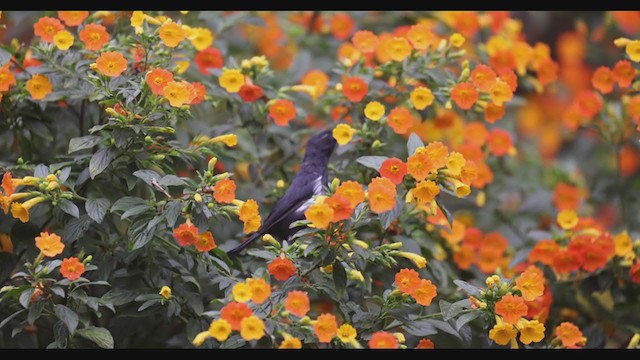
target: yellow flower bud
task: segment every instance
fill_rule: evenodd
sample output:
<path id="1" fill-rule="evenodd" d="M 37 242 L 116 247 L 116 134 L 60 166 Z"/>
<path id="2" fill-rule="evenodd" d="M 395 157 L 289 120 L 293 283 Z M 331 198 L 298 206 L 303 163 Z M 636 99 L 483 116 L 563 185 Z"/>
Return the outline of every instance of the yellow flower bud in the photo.
<path id="1" fill-rule="evenodd" d="M 167 286 L 163 286 L 160 291 L 159 294 L 165 298 L 165 299 L 169 299 L 171 297 L 172 293 L 172 292 L 171 288 Z"/>
<path id="2" fill-rule="evenodd" d="M 280 179 L 276 182 L 276 188 L 280 189 L 284 188 L 285 184 L 284 180 Z"/>
<path id="3" fill-rule="evenodd" d="M 198 193 L 197 192 L 194 196 L 194 200 L 198 203 L 201 203 L 203 200 L 202 196 Z"/>

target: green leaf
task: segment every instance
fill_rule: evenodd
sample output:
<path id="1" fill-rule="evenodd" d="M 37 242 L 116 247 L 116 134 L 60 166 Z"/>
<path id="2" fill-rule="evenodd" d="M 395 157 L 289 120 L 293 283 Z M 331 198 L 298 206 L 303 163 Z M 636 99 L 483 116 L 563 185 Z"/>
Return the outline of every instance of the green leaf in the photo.
<path id="1" fill-rule="evenodd" d="M 101 297 L 99 301 L 103 304 L 111 304 L 115 306 L 120 306 L 132 302 L 138 296 L 134 291 L 122 289 L 113 289 L 108 292 Z"/>
<path id="2" fill-rule="evenodd" d="M 85 205 L 85 209 L 87 213 L 87 215 L 97 223 L 101 223 L 102 222 L 107 211 L 111 205 L 110 201 L 105 198 L 99 198 L 89 197 Z"/>
<path id="3" fill-rule="evenodd" d="M 93 179 L 107 168 L 111 162 L 115 157 L 115 151 L 111 148 L 103 148 L 94 154 L 91 159 L 89 165 L 89 170 L 91 178 Z"/>
<path id="4" fill-rule="evenodd" d="M 384 156 L 361 156 L 363 157 L 359 157 L 356 161 L 361 164 L 365 166 L 375 170 L 378 171 L 384 161 L 388 159 L 388 157 Z"/>
<path id="5" fill-rule="evenodd" d="M 161 175 L 154 171 L 153 170 L 149 170 L 143 169 L 144 170 L 139 170 L 134 172 L 133 175 L 141 179 L 150 186 L 153 186 L 152 183 L 153 180 L 159 181 L 162 177 Z"/>
<path id="6" fill-rule="evenodd" d="M 187 185 L 185 181 L 174 175 L 166 175 L 159 180 L 159 184 L 165 186 L 185 186 Z"/>
<path id="7" fill-rule="evenodd" d="M 469 295 L 479 296 L 480 290 L 476 287 L 462 280 L 454 280 L 453 282 L 462 290 L 466 292 Z"/>
<path id="8" fill-rule="evenodd" d="M 142 205 L 137 205 L 127 210 L 122 214 L 121 219 L 125 219 L 129 217 L 141 214 L 145 212 L 150 209 L 150 206 L 146 204 L 140 204 Z"/>
<path id="9" fill-rule="evenodd" d="M 424 143 L 416 133 L 411 133 L 411 134 L 408 139 L 407 143 L 407 147 L 408 155 L 410 156 L 414 154 L 417 148 L 425 146 L 424 145 Z"/>
<path id="10" fill-rule="evenodd" d="M 79 137 L 71 139 L 69 143 L 69 147 L 68 152 L 69 154 L 80 150 L 87 149 L 99 144 L 103 139 L 101 136 L 91 135 L 86 135 L 88 136 Z"/>
<path id="11" fill-rule="evenodd" d="M 432 335 L 437 333 L 437 331 L 431 323 L 427 320 L 419 320 L 417 321 L 412 321 L 408 323 L 410 324 L 405 324 L 404 329 L 411 334 L 420 337 Z"/>
<path id="12" fill-rule="evenodd" d="M 61 210 L 70 215 L 76 218 L 79 218 L 79 210 L 77 206 L 71 201 L 67 199 L 60 199 L 58 202 L 58 206 Z"/>
<path id="13" fill-rule="evenodd" d="M 22 309 L 16 312 L 4 319 L 0 323 L 0 329 L 1 329 L 8 323 L 13 319 L 19 315 L 26 311 L 26 309 Z"/>
<path id="14" fill-rule="evenodd" d="M 404 205 L 404 201 L 400 198 L 396 198 L 396 204 L 392 210 L 379 214 L 379 218 L 382 228 L 386 230 L 391 224 L 395 220 L 396 220 L 401 213 Z"/>
<path id="15" fill-rule="evenodd" d="M 100 348 L 107 349 L 114 349 L 114 340 L 111 334 L 107 329 L 100 327 L 88 327 L 83 329 L 78 329 L 77 334 L 97 344 Z"/>
<path id="16" fill-rule="evenodd" d="M 461 312 L 466 309 L 470 307 L 468 299 L 464 299 L 454 303 L 450 303 L 444 300 L 440 300 L 439 305 L 442 313 L 443 321 L 447 321 L 457 316 Z"/>
<path id="17" fill-rule="evenodd" d="M 178 218 L 182 210 L 183 205 L 181 201 L 173 201 L 171 202 L 170 202 L 165 211 L 167 223 L 170 228 L 174 228 L 176 224 Z"/>
<path id="18" fill-rule="evenodd" d="M 160 302 L 156 299 L 152 299 L 145 302 L 139 307 L 137 311 L 140 312 Z"/>
<path id="19" fill-rule="evenodd" d="M 90 217 L 86 215 L 82 215 L 77 219 L 73 219 L 65 225 L 62 237 L 65 243 L 75 241 L 81 237 L 88 230 L 92 223 L 92 221 Z"/>
<path id="20" fill-rule="evenodd" d="M 457 319 L 456 324 L 456 329 L 459 331 L 466 324 L 470 322 L 475 319 L 481 315 L 481 311 L 476 311 L 468 313 L 462 315 Z"/>
<path id="21" fill-rule="evenodd" d="M 346 286 L 347 278 L 346 272 L 340 261 L 336 261 L 333 263 L 332 272 L 333 280 L 335 284 L 337 292 L 341 296 Z"/>
<path id="22" fill-rule="evenodd" d="M 34 323 L 40 316 L 45 303 L 44 301 L 38 301 L 30 306 L 28 314 L 27 319 L 28 324 L 33 325 Z"/>
<path id="23" fill-rule="evenodd" d="M 9 63 L 11 59 L 12 55 L 9 52 L 2 48 L 0 48 L 0 67 L 2 67 Z"/>
<path id="24" fill-rule="evenodd" d="M 146 205 L 146 201 L 145 200 L 138 197 L 123 197 L 115 202 L 111 207 L 110 211 L 112 212 L 117 211 L 125 211 L 133 207 L 144 204 Z"/>
<path id="25" fill-rule="evenodd" d="M 438 207 L 442 211 L 446 218 L 449 224 L 450 228 L 453 228 L 453 217 L 451 213 L 445 206 L 441 204 L 440 200 L 436 198 L 435 200 Z"/>
<path id="26" fill-rule="evenodd" d="M 77 314 L 72 310 L 65 306 L 60 304 L 54 306 L 54 311 L 57 316 L 67 327 L 69 333 L 73 334 L 77 327 L 79 322 L 79 318 Z"/>
<path id="27" fill-rule="evenodd" d="M 26 310 L 29 306 L 29 304 L 32 296 L 35 290 L 33 287 L 32 287 L 20 293 L 19 301 L 20 305 L 22 305 Z"/>

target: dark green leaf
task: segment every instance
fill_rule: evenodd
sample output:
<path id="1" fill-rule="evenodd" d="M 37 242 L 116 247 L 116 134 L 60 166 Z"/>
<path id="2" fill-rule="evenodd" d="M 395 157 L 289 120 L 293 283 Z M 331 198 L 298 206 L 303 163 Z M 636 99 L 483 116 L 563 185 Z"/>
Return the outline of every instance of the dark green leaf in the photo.
<path id="1" fill-rule="evenodd" d="M 156 299 L 152 299 L 145 302 L 139 307 L 137 311 L 140 312 L 160 302 Z"/>
<path id="2" fill-rule="evenodd" d="M 92 221 L 90 217 L 86 215 L 82 215 L 79 219 L 73 219 L 65 225 L 62 237 L 65 242 L 71 242 L 75 241 L 81 237 L 88 230 L 92 223 Z"/>
<path id="3" fill-rule="evenodd" d="M 388 159 L 388 157 L 384 156 L 361 156 L 363 157 L 359 157 L 356 161 L 361 164 L 365 166 L 375 170 L 378 171 L 384 161 Z"/>
<path id="4" fill-rule="evenodd" d="M 456 328 L 458 331 L 466 324 L 475 319 L 481 315 L 481 311 L 476 311 L 468 313 L 467 313 L 460 316 L 456 321 Z"/>
<path id="5" fill-rule="evenodd" d="M 112 304 L 115 306 L 120 306 L 132 302 L 137 297 L 136 293 L 130 290 L 120 289 L 113 289 L 103 295 L 100 299 L 100 303 L 105 304 Z"/>
<path id="6" fill-rule="evenodd" d="M 461 340 L 462 340 L 462 338 L 458 333 L 448 322 L 440 320 L 432 319 L 428 319 L 429 323 L 438 329 L 455 336 Z M 467 301 L 468 303 L 468 300 L 464 300 Z"/>
<path id="7" fill-rule="evenodd" d="M 153 180 L 159 181 L 162 177 L 161 175 L 154 171 L 153 170 L 149 170 L 143 169 L 144 170 L 139 170 L 134 172 L 133 175 L 141 179 L 150 186 L 153 186 L 152 183 Z"/>
<path id="8" fill-rule="evenodd" d="M 77 334 L 97 344 L 100 348 L 109 349 L 114 349 L 114 340 L 111 334 L 107 329 L 100 327 L 88 327 L 83 329 L 78 329 Z"/>
<path id="9" fill-rule="evenodd" d="M 396 204 L 392 210 L 383 213 L 379 215 L 379 218 L 382 228 L 386 230 L 390 226 L 392 222 L 396 220 L 401 213 L 405 202 L 401 200 L 403 199 L 396 198 Z"/>
<path id="10" fill-rule="evenodd" d="M 105 198 L 97 198 L 89 197 L 85 205 L 85 209 L 87 213 L 87 215 L 97 223 L 101 223 L 102 222 L 107 211 L 111 205 L 110 201 Z"/>
<path id="11" fill-rule="evenodd" d="M 437 205 L 443 213 L 445 216 L 449 224 L 450 228 L 454 227 L 453 226 L 453 217 L 450 211 L 442 204 L 441 204 L 440 200 L 436 198 L 435 200 Z"/>
<path id="12" fill-rule="evenodd" d="M 2 48 L 0 48 L 0 67 L 2 67 L 9 63 L 11 59 L 12 55 L 9 52 Z"/>
<path id="13" fill-rule="evenodd" d="M 37 302 L 33 304 L 30 306 L 28 314 L 27 319 L 28 324 L 33 325 L 34 323 L 40 316 L 45 303 L 44 301 L 37 301 Z"/>
<path id="14" fill-rule="evenodd" d="M 34 176 L 36 177 L 45 178 L 50 172 L 48 166 L 47 166 L 43 164 L 38 164 L 34 169 Z"/>
<path id="15" fill-rule="evenodd" d="M 450 303 L 444 300 L 440 300 L 439 304 L 442 314 L 443 320 L 446 321 L 455 317 L 462 311 L 470 306 L 468 299 L 464 299 L 454 303 Z"/>
<path id="16" fill-rule="evenodd" d="M 65 306 L 60 304 L 56 304 L 54 308 L 55 313 L 60 320 L 63 321 L 69 331 L 69 333 L 73 334 L 77 327 L 79 322 L 79 318 L 77 314 L 72 310 Z"/>
<path id="17" fill-rule="evenodd" d="M 469 295 L 478 296 L 480 291 L 478 288 L 462 280 L 454 280 L 453 282 L 462 290 L 466 292 Z"/>
<path id="18" fill-rule="evenodd" d="M 99 143 L 104 139 L 100 136 L 92 135 L 86 135 L 88 136 L 79 137 L 71 139 L 69 143 L 69 148 L 68 153 L 72 153 L 81 150 L 91 148 Z"/>
<path id="19" fill-rule="evenodd" d="M 342 294 L 346 286 L 347 278 L 346 272 L 340 261 L 336 261 L 333 263 L 332 272 L 333 278 L 338 294 Z"/>
<path id="20" fill-rule="evenodd" d="M 410 156 L 414 154 L 417 148 L 425 146 L 424 145 L 424 143 L 416 133 L 411 133 L 411 134 L 408 139 L 407 143 L 407 147 L 408 155 Z"/>
<path id="21" fill-rule="evenodd" d="M 141 214 L 145 212 L 150 209 L 150 206 L 146 204 L 141 204 L 130 208 L 123 213 L 121 217 L 123 220 L 129 217 Z"/>
<path id="22" fill-rule="evenodd" d="M 33 287 L 26 290 L 21 293 L 19 298 L 19 302 L 26 310 L 29 306 L 29 304 L 32 296 L 35 290 Z"/>
<path id="23" fill-rule="evenodd" d="M 175 227 L 178 218 L 182 210 L 183 205 L 181 201 L 173 201 L 169 203 L 169 204 L 166 208 L 165 212 L 168 226 L 171 228 Z"/>
<path id="24" fill-rule="evenodd" d="M 4 319 L 0 323 L 0 329 L 1 329 L 8 323 L 13 319 L 19 315 L 26 311 L 26 309 L 23 309 L 16 312 Z"/>
<path id="25" fill-rule="evenodd" d="M 89 170 L 91 178 L 93 179 L 107 168 L 111 162 L 115 157 L 115 151 L 111 148 L 103 148 L 94 154 L 91 159 L 89 165 Z"/>
<path id="26" fill-rule="evenodd" d="M 125 211 L 135 206 L 146 204 L 145 200 L 138 197 L 124 197 L 115 202 L 111 207 L 110 211 L 112 212 L 117 211 Z"/>
<path id="27" fill-rule="evenodd" d="M 58 202 L 58 206 L 61 210 L 70 215 L 76 218 L 76 219 L 79 218 L 79 210 L 77 206 L 71 201 L 67 199 L 60 199 Z"/>
<path id="28" fill-rule="evenodd" d="M 185 186 L 186 182 L 178 177 L 174 175 L 167 175 L 161 178 L 158 184 L 165 186 Z"/>
<path id="29" fill-rule="evenodd" d="M 406 331 L 413 335 L 420 337 L 432 335 L 437 333 L 437 330 L 433 326 L 428 320 L 420 320 L 416 321 L 412 321 L 405 325 L 404 328 Z"/>

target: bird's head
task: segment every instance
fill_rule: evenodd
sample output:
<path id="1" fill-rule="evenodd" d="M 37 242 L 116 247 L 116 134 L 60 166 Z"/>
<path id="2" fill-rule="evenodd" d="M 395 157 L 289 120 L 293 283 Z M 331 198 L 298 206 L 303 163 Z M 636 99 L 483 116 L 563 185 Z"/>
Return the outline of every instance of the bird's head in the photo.
<path id="1" fill-rule="evenodd" d="M 330 128 L 329 130 L 325 130 L 317 134 L 310 138 L 307 144 L 305 154 L 305 162 L 309 159 L 314 159 L 328 161 L 336 147 L 337 147 L 337 143 L 332 134 L 332 130 Z"/>

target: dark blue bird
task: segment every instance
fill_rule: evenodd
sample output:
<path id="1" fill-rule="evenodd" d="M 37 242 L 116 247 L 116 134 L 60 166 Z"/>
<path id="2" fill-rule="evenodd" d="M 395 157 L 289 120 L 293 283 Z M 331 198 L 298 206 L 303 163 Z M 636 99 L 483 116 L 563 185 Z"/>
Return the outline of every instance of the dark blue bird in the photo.
<path id="1" fill-rule="evenodd" d="M 313 196 L 323 194 L 323 187 L 328 183 L 328 162 L 337 144 L 332 134 L 332 130 L 326 130 L 314 136 L 308 141 L 304 158 L 300 170 L 294 178 L 290 186 L 284 195 L 275 205 L 259 229 L 240 245 L 228 252 L 229 256 L 236 254 L 256 240 L 266 234 L 270 234 L 280 241 L 288 241 L 300 228 L 290 229 L 290 225 L 294 222 L 305 218 L 304 212 L 313 202 Z"/>

